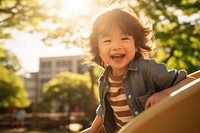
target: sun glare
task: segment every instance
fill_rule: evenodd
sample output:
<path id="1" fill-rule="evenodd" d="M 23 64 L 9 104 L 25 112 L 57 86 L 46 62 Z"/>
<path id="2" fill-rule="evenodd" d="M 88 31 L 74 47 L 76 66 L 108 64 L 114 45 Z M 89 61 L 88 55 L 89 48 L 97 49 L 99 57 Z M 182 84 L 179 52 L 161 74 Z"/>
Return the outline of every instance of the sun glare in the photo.
<path id="1" fill-rule="evenodd" d="M 66 6 L 67 6 L 69 10 L 76 12 L 78 12 L 83 9 L 80 8 L 84 5 L 85 6 L 83 2 L 83 0 L 74 0 L 76 1 L 73 0 L 73 2 L 70 0 L 66 0 L 64 4 L 66 4 Z"/>
<path id="2" fill-rule="evenodd" d="M 66 18 L 66 15 L 71 16 L 85 14 L 89 13 L 92 0 L 61 0 L 61 4 L 63 4 L 62 6 L 61 13 L 62 11 L 62 16 L 65 16 Z"/>

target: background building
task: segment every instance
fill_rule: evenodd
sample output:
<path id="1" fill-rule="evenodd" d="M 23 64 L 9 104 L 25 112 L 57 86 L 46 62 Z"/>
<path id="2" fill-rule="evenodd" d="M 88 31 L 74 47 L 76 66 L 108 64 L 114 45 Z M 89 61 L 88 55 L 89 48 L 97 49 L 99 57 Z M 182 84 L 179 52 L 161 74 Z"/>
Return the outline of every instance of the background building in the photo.
<path id="1" fill-rule="evenodd" d="M 22 77 L 22 79 L 24 83 L 26 89 L 28 93 L 30 101 L 32 102 L 30 103 L 34 103 L 35 101 L 36 93 L 38 85 L 37 81 L 38 83 L 38 72 L 33 72 L 35 73 L 28 73 L 30 74 L 26 77 Z"/>
<path id="2" fill-rule="evenodd" d="M 87 65 L 84 65 L 83 62 L 83 56 L 79 55 L 76 56 L 70 56 L 54 57 L 50 57 L 40 58 L 39 65 L 39 72 L 31 73 L 30 72 L 30 76 L 23 78 L 24 83 L 29 95 L 29 97 L 32 103 L 36 102 L 36 98 L 38 102 L 39 101 L 41 100 L 42 93 L 42 89 L 44 84 L 51 79 L 58 73 L 66 71 L 74 73 L 83 73 L 87 71 L 88 71 L 88 69 Z"/>

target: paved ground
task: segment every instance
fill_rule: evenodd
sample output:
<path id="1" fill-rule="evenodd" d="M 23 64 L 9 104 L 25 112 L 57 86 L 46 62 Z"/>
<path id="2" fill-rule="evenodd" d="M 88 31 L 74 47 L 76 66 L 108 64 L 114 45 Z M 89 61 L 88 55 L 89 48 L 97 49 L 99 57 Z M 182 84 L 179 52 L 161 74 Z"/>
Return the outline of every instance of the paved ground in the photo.
<path id="1" fill-rule="evenodd" d="M 27 131 L 27 129 L 23 127 L 22 128 L 18 128 L 6 129 L 0 129 L 0 133 L 20 133 L 26 131 Z"/>

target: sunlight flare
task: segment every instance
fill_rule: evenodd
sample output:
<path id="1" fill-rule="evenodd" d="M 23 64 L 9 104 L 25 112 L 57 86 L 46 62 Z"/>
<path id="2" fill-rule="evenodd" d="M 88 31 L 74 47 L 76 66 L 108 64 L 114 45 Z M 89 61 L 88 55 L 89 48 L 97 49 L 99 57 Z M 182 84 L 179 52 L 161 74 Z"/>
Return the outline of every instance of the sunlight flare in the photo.
<path id="1" fill-rule="evenodd" d="M 61 0 L 61 4 L 63 4 L 61 10 L 61 16 L 63 17 L 65 16 L 66 18 L 66 14 L 68 16 L 72 16 L 83 15 L 88 14 L 90 12 L 90 8 L 92 0 L 72 0 L 74 1 L 70 0 Z"/>

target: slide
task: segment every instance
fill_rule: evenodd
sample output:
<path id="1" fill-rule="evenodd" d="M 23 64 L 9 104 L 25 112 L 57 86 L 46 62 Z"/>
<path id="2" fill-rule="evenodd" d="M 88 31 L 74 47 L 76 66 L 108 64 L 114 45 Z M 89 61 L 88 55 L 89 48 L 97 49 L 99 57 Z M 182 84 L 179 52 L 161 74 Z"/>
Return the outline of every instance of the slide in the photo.
<path id="1" fill-rule="evenodd" d="M 197 78 L 197 79 L 181 88 L 181 89 L 173 93 L 168 97 L 150 108 L 147 110 L 143 112 L 132 121 L 123 128 L 121 129 L 119 133 L 200 133 L 200 78 Z M 200 70 L 199 72 L 194 75 L 199 75 Z M 195 76 L 195 77 L 199 77 L 200 76 Z"/>

